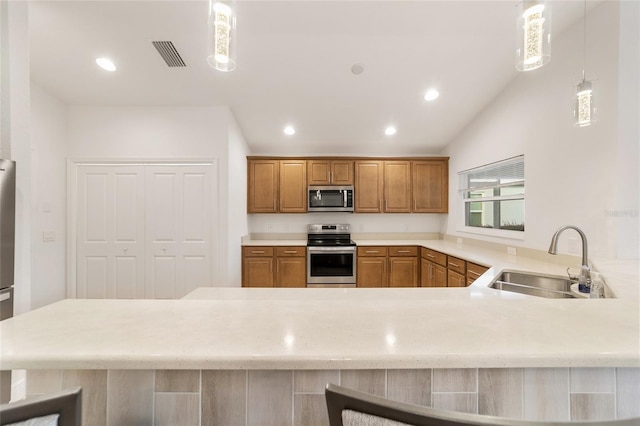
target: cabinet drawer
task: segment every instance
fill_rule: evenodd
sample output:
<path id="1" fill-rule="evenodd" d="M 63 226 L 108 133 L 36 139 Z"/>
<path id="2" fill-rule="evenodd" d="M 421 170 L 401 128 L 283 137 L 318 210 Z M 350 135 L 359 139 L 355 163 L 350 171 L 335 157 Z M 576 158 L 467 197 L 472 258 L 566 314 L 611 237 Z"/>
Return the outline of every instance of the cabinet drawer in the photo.
<path id="1" fill-rule="evenodd" d="M 429 249 L 423 247 L 421 250 L 421 256 L 426 259 L 442 266 L 447 266 L 447 257 L 445 254 Z"/>
<path id="2" fill-rule="evenodd" d="M 243 249 L 243 257 L 271 257 L 274 255 L 274 251 L 273 247 L 259 246 L 244 246 Z"/>
<path id="3" fill-rule="evenodd" d="M 279 257 L 302 257 L 306 255 L 306 247 L 276 247 L 276 255 Z"/>
<path id="4" fill-rule="evenodd" d="M 389 247 L 389 256 L 395 257 L 400 256 L 411 256 L 416 257 L 418 254 L 418 247 L 412 246 L 397 246 L 393 247 Z"/>
<path id="5" fill-rule="evenodd" d="M 463 275 L 466 273 L 466 261 L 452 256 L 448 256 L 447 266 L 449 270 L 451 270 Z"/>
<path id="6" fill-rule="evenodd" d="M 487 271 L 488 269 L 487 267 L 476 264 L 475 263 L 467 262 L 467 278 L 473 281 L 480 277 L 483 273 Z"/>
<path id="7" fill-rule="evenodd" d="M 387 256 L 387 247 L 379 246 L 367 246 L 365 247 L 358 247 L 357 250 L 357 256 L 361 257 L 364 256 Z"/>

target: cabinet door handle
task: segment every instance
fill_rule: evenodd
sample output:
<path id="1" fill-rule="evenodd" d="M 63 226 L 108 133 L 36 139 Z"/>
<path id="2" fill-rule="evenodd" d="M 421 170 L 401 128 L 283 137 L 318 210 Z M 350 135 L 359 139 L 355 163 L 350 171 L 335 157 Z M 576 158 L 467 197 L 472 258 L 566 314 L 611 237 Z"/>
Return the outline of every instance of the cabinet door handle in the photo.
<path id="1" fill-rule="evenodd" d="M 432 259 L 435 259 L 435 256 L 429 253 L 426 253 L 426 256 Z"/>
<path id="2" fill-rule="evenodd" d="M 430 271 L 431 279 L 434 280 L 435 278 L 434 270 L 435 270 L 434 266 L 433 265 L 429 265 L 430 269 Z"/>
<path id="3" fill-rule="evenodd" d="M 467 272 L 469 275 L 473 275 L 479 277 L 481 274 L 478 273 L 470 270 L 467 271 Z"/>
<path id="4" fill-rule="evenodd" d="M 265 252 L 264 250 L 258 251 L 254 250 L 250 253 L 255 254 L 264 254 Z"/>
<path id="5" fill-rule="evenodd" d="M 417 209 L 417 204 L 415 198 L 414 201 L 414 206 L 413 210 L 416 211 Z"/>
<path id="6" fill-rule="evenodd" d="M 399 250 L 398 253 L 410 253 L 410 251 L 408 250 Z"/>
<path id="7" fill-rule="evenodd" d="M 451 262 L 449 262 L 449 265 L 457 268 L 458 266 L 459 268 L 459 265 L 455 263 Z"/>
<path id="8" fill-rule="evenodd" d="M 298 252 L 295 250 L 285 250 L 284 253 L 287 254 L 295 254 Z"/>
<path id="9" fill-rule="evenodd" d="M 329 173 L 329 182 L 333 181 L 332 180 L 332 174 L 330 170 L 329 169 L 328 175 Z"/>
<path id="10" fill-rule="evenodd" d="M 376 254 L 380 252 L 377 250 L 366 250 L 366 253 L 369 254 Z"/>

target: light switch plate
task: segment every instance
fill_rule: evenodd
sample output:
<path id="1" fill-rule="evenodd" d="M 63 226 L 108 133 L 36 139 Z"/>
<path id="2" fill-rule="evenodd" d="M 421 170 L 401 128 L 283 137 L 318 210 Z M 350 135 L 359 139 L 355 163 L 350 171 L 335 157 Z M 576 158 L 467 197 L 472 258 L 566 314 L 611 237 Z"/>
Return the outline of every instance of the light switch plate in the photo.
<path id="1" fill-rule="evenodd" d="M 55 231 L 47 231 L 43 232 L 43 242 L 53 242 L 56 240 Z"/>
<path id="2" fill-rule="evenodd" d="M 507 254 L 510 255 L 517 255 L 517 249 L 514 247 L 507 247 Z"/>

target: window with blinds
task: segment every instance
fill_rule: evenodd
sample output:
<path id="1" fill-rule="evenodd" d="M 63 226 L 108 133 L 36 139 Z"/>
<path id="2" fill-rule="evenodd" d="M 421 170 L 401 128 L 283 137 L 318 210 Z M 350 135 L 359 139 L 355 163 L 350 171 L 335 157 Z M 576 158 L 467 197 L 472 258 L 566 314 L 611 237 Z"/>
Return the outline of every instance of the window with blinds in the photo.
<path id="1" fill-rule="evenodd" d="M 506 160 L 459 172 L 460 190 L 464 204 L 465 218 L 465 226 L 517 231 L 524 231 L 525 227 L 524 222 L 525 181 L 524 174 L 524 156 L 519 156 Z"/>

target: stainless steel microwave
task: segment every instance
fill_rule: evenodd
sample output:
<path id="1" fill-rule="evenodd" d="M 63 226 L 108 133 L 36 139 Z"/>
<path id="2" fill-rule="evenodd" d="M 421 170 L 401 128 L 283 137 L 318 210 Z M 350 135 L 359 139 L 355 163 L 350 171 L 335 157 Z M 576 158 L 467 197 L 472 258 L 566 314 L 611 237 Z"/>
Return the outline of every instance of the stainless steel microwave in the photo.
<path id="1" fill-rule="evenodd" d="M 354 186 L 308 186 L 308 212 L 354 212 Z"/>

